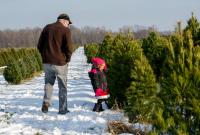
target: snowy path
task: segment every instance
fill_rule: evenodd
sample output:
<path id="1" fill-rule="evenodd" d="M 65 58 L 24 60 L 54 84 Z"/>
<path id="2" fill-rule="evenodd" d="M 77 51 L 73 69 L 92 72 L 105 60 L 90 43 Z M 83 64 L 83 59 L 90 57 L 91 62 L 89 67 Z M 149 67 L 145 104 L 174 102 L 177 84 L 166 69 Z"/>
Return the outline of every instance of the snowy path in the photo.
<path id="1" fill-rule="evenodd" d="M 44 78 L 44 74 L 38 77 L 36 77 L 29 81 L 19 85 L 8 85 L 5 81 L 2 75 L 0 75 L 0 135 L 33 135 L 37 133 L 44 135 L 74 135 L 107 134 L 107 122 L 113 120 L 119 120 L 128 121 L 124 118 L 122 113 L 106 110 L 100 113 L 92 112 L 93 105 L 96 101 L 87 73 L 90 68 L 90 65 L 86 63 L 86 58 L 84 55 L 83 47 L 80 47 L 73 53 L 71 61 L 69 64 L 68 79 L 68 106 L 70 113 L 63 115 L 58 115 L 58 90 L 57 81 L 54 87 L 54 91 L 52 99 L 52 105 L 47 114 L 43 114 L 41 111 L 41 107 L 43 96 Z"/>

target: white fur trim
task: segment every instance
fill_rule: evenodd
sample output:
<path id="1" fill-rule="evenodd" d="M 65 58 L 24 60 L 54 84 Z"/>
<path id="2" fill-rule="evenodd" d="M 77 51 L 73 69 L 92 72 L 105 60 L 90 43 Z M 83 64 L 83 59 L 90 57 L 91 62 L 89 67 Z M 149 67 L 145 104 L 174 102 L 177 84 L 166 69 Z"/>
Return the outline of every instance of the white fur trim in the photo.
<path id="1" fill-rule="evenodd" d="M 106 95 L 100 96 L 96 96 L 97 99 L 106 99 L 110 97 L 110 94 Z"/>

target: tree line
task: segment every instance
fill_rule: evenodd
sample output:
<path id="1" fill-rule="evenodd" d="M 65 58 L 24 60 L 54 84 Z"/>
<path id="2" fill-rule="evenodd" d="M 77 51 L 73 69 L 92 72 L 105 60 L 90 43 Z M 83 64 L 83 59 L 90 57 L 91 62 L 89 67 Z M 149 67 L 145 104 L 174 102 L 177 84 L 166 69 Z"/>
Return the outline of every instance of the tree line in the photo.
<path id="1" fill-rule="evenodd" d="M 22 80 L 26 80 L 28 78 L 32 78 L 37 72 L 41 72 L 42 68 L 42 60 L 40 56 L 39 51 L 35 48 L 24 48 L 16 49 L 12 48 L 8 48 L 6 49 L 0 49 L 0 65 L 6 66 L 5 70 L 3 71 L 3 75 L 5 79 L 8 83 L 15 84 L 19 84 Z"/>
<path id="2" fill-rule="evenodd" d="M 27 28 L 16 30 L 7 29 L 5 30 L 0 30 L 0 48 L 22 48 L 36 47 L 42 28 L 36 27 L 38 28 Z M 94 27 L 86 26 L 82 28 L 78 28 L 72 25 L 71 28 L 72 32 L 72 36 L 73 42 L 75 45 L 83 45 L 91 43 L 101 43 L 107 33 L 111 33 L 114 35 L 115 35 L 119 32 L 114 32 L 110 30 L 108 30 L 103 27 Z M 156 28 L 154 27 L 145 27 L 137 25 L 133 27 L 131 26 L 124 26 L 121 28 L 119 30 L 120 33 L 134 33 L 135 38 L 144 38 L 149 35 L 147 34 L 151 31 L 155 31 Z M 161 32 L 164 34 L 168 34 L 171 32 Z"/>

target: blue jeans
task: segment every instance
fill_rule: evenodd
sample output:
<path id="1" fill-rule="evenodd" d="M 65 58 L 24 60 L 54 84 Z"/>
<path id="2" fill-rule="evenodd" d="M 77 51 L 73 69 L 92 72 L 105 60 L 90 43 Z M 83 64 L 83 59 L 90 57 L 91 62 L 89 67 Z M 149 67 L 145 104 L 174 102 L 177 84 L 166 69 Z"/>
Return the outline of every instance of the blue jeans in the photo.
<path id="1" fill-rule="evenodd" d="M 47 103 L 51 104 L 51 99 L 53 91 L 53 86 L 55 82 L 56 78 L 57 78 L 59 90 L 59 112 L 66 112 L 67 110 L 67 78 L 68 68 L 68 64 L 61 66 L 54 65 L 50 64 L 43 64 L 44 68 L 45 76 L 44 96 L 44 97 L 43 101 Z"/>

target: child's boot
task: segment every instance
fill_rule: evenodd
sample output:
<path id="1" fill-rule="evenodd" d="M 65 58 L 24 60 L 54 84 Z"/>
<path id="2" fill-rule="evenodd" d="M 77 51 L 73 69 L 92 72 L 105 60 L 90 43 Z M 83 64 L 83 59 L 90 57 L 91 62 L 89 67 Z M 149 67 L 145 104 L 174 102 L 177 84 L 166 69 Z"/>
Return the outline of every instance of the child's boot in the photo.
<path id="1" fill-rule="evenodd" d="M 97 103 L 96 105 L 95 112 L 100 112 L 101 104 Z"/>
<path id="2" fill-rule="evenodd" d="M 93 108 L 93 111 L 96 111 L 97 105 L 97 104 L 96 102 Z"/>
<path id="3" fill-rule="evenodd" d="M 105 101 L 105 103 L 108 109 L 111 109 L 111 107 L 108 102 L 109 101 Z"/>
<path id="4" fill-rule="evenodd" d="M 100 112 L 105 110 L 103 108 L 102 105 L 103 104 L 101 104 L 99 110 Z"/>

